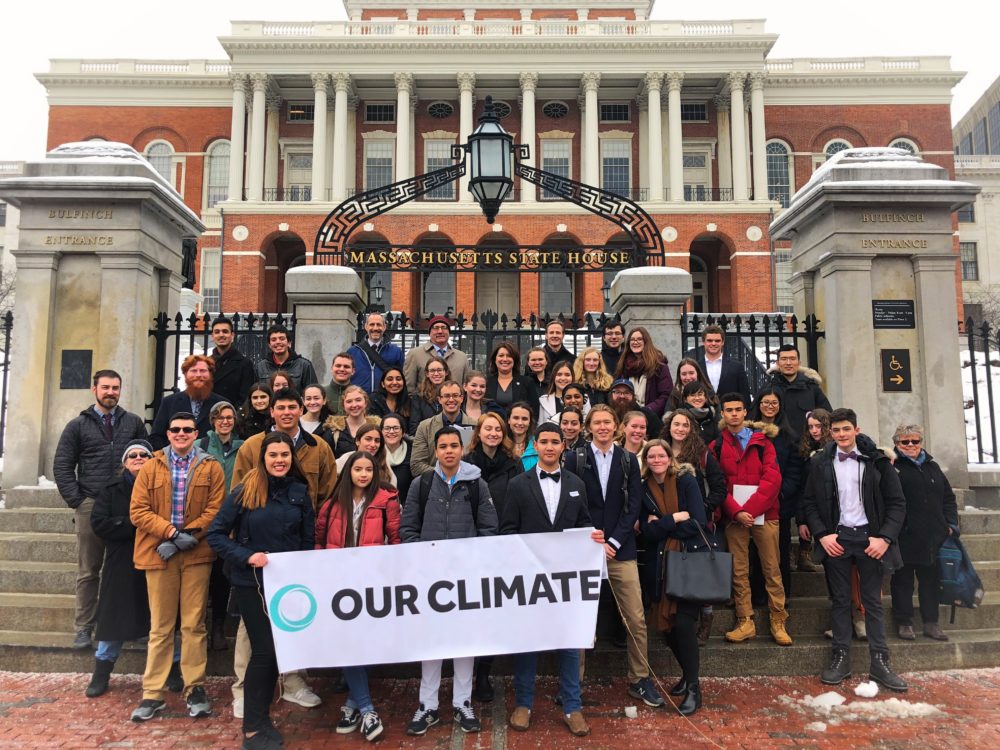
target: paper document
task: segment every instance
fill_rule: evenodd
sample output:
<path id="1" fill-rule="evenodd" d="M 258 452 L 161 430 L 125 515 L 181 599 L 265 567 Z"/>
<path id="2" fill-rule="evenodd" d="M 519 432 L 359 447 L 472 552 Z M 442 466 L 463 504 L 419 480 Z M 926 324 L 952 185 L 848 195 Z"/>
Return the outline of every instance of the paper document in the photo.
<path id="1" fill-rule="evenodd" d="M 741 506 L 744 506 L 751 496 L 758 490 L 758 486 L 752 485 L 733 485 L 732 493 L 735 502 Z M 762 514 L 754 518 L 754 525 L 760 526 L 764 525 L 766 515 Z"/>

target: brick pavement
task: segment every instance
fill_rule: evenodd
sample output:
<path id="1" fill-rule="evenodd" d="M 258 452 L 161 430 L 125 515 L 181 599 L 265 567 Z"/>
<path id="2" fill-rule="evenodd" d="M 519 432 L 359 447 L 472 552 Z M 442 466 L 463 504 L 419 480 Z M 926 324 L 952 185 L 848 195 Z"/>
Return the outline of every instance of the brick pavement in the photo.
<path id="1" fill-rule="evenodd" d="M 483 733 L 464 737 L 446 721 L 422 738 L 407 738 L 402 730 L 416 704 L 416 680 L 373 680 L 373 696 L 388 729 L 379 747 L 514 750 L 533 748 L 624 748 L 640 750 L 673 746 L 739 748 L 897 748 L 911 750 L 938 748 L 994 748 L 1000 744 L 1000 669 L 909 673 L 910 691 L 900 697 L 882 693 L 872 701 L 855 697 L 852 690 L 860 680 L 855 676 L 840 692 L 851 702 L 873 703 L 895 696 L 911 704 L 928 703 L 940 711 L 922 718 L 832 718 L 802 704 L 803 697 L 826 692 L 814 677 L 704 679 L 705 707 L 690 722 L 668 711 L 640 708 L 637 720 L 624 717 L 623 707 L 635 703 L 626 697 L 624 680 L 589 680 L 585 685 L 585 713 L 594 731 L 590 737 L 578 740 L 568 734 L 550 697 L 555 692 L 555 679 L 540 679 L 532 730 L 523 734 L 507 730 L 503 720 L 512 706 L 512 687 L 506 682 L 506 701 L 483 707 Z M 0 748 L 23 750 L 42 748 L 135 748 L 141 750 L 239 748 L 239 723 L 233 719 L 229 706 L 228 679 L 211 678 L 207 688 L 218 715 L 198 722 L 187 717 L 180 696 L 170 695 L 166 712 L 144 726 L 128 722 L 129 713 L 140 697 L 139 676 L 113 676 L 111 691 L 92 701 L 82 695 L 89 676 L 75 674 L 31 674 L 0 672 Z M 360 735 L 338 736 L 331 730 L 340 697 L 331 695 L 331 682 L 326 677 L 312 680 L 315 688 L 327 699 L 322 707 L 310 711 L 279 701 L 274 719 L 285 734 L 287 750 L 366 746 Z M 446 705 L 451 683 L 447 680 L 441 697 Z M 813 722 L 826 722 L 826 731 L 818 731 Z"/>

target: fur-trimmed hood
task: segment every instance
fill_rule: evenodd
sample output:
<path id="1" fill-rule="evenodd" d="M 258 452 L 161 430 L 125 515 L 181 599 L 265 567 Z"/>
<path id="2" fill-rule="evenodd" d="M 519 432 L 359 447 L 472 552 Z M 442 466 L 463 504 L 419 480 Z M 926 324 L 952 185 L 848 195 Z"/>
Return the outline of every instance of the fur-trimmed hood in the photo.
<path id="1" fill-rule="evenodd" d="M 745 420 L 744 426 L 749 427 L 754 431 L 763 433 L 765 437 L 772 440 L 777 437 L 780 432 L 780 428 L 775 424 L 756 421 Z M 718 426 L 719 426 L 720 433 L 724 433 L 728 430 L 724 418 L 719 420 Z"/>
<path id="2" fill-rule="evenodd" d="M 346 415 L 331 415 L 323 422 L 322 426 L 327 429 L 334 431 L 341 432 L 346 429 L 347 423 L 347 419 Z M 381 420 L 379 416 L 369 415 L 366 418 L 368 424 L 372 424 L 376 426 L 380 426 Z"/>
<path id="3" fill-rule="evenodd" d="M 798 369 L 798 374 L 809 380 L 813 381 L 817 385 L 822 387 L 823 383 L 823 380 L 820 374 L 814 369 L 800 365 Z M 769 366 L 767 373 L 770 375 L 781 375 L 776 364 Z"/>
<path id="4" fill-rule="evenodd" d="M 696 476 L 696 471 L 693 465 L 689 463 L 679 463 L 675 465 L 675 476 L 682 476 L 687 475 Z"/>

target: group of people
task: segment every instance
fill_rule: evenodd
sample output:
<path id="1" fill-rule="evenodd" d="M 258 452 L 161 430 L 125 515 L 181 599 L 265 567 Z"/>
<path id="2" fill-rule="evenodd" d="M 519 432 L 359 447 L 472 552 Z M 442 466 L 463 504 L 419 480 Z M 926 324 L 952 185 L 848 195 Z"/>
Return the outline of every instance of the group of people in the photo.
<path id="1" fill-rule="evenodd" d="M 231 601 L 240 615 L 234 657 L 233 714 L 243 720 L 244 748 L 279 748 L 282 741 L 269 709 L 279 678 L 283 698 L 310 708 L 322 703 L 299 672 L 279 676 L 261 576 L 269 554 L 592 527 L 607 560 L 606 601 L 627 649 L 628 694 L 653 708 L 666 705 L 649 669 L 647 624 L 663 635 L 682 670 L 670 693 L 685 716 L 702 707 L 698 649 L 710 636 L 714 610 L 704 602 L 672 598 L 666 592 L 667 552 L 721 546 L 732 552 L 735 623 L 725 640 L 739 643 L 755 637 L 754 600 L 766 598 L 771 636 L 780 645 L 791 645 L 785 596 L 790 595 L 793 532 L 797 532 L 799 570 L 823 563 L 832 602 L 833 657 L 821 680 L 835 685 L 850 675 L 847 650 L 861 616 L 871 652 L 870 677 L 897 691 L 907 686 L 889 665 L 881 601 L 882 572 L 890 574 L 899 637 L 913 639 L 913 576 L 917 576 L 924 634 L 938 640 L 935 553 L 946 535 L 959 533 L 955 498 L 943 473 L 924 449 L 920 425 L 902 425 L 894 437 L 896 453 L 883 451 L 859 429 L 853 410 L 830 408 L 817 373 L 802 367 L 794 345 L 781 346 L 771 381 L 752 401 L 744 368 L 724 354 L 724 331 L 711 325 L 702 332 L 702 346 L 680 361 L 674 376 L 646 330 L 608 322 L 601 347 L 568 352 L 561 323 L 548 324 L 544 344 L 522 357 L 511 341 L 496 345 L 484 373 L 471 369 L 466 354 L 450 345 L 450 321 L 440 316 L 429 320 L 429 342 L 404 353 L 385 338 L 385 319 L 375 312 L 366 319 L 364 339 L 333 359 L 329 384 L 319 384 L 311 363 L 292 350 L 287 329 L 275 325 L 267 334 L 271 355 L 255 365 L 235 348 L 231 321 L 220 317 L 212 323 L 213 352 L 184 360 L 185 389 L 163 399 L 148 436 L 142 419 L 120 408 L 121 376 L 103 369 L 92 378 L 95 402 L 67 425 L 57 448 L 54 473 L 61 495 L 76 512 L 79 555 L 75 648 L 97 647 L 88 697 L 103 695 L 123 642 L 148 638 L 142 698 L 131 719 L 146 722 L 165 708 L 166 691 L 182 691 L 192 718 L 213 711 L 204 689 L 207 649 L 227 650 L 226 624 Z M 453 719 L 464 732 L 480 731 L 473 700 L 492 701 L 492 655 L 454 659 Z M 347 696 L 336 730 L 375 740 L 385 732 L 369 691 L 365 665 L 342 670 Z M 559 703 L 573 735 L 589 734 L 580 699 L 585 651 L 559 652 Z M 440 660 L 422 662 L 418 706 L 405 732 L 420 736 L 439 723 Z M 530 728 L 537 654 L 514 657 L 515 731 Z"/>

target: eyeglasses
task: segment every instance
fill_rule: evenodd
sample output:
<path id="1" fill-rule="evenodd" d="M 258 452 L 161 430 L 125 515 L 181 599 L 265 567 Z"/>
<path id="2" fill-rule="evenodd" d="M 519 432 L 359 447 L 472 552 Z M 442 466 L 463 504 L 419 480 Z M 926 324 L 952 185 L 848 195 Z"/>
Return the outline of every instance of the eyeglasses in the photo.
<path id="1" fill-rule="evenodd" d="M 402 427 L 395 426 L 383 426 L 382 429 L 383 432 L 400 432 Z"/>
<path id="2" fill-rule="evenodd" d="M 191 434 L 197 432 L 197 428 L 193 427 L 169 427 L 166 431 L 172 434 L 176 434 L 180 433 L 187 434 Z"/>
<path id="3" fill-rule="evenodd" d="M 234 421 L 234 416 L 216 416 L 213 421 L 222 422 L 230 422 Z"/>
<path id="4" fill-rule="evenodd" d="M 126 454 L 126 460 L 134 460 L 142 458 L 144 459 L 148 459 L 152 457 L 150 453 L 146 452 L 134 452 Z"/>
<path id="5" fill-rule="evenodd" d="M 922 439 L 903 439 L 898 441 L 900 445 L 909 446 L 918 446 L 922 443 Z"/>
<path id="6" fill-rule="evenodd" d="M 762 400 L 760 403 L 761 406 L 772 407 L 779 407 L 780 403 L 775 400 Z"/>

